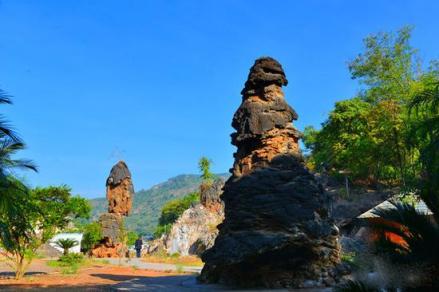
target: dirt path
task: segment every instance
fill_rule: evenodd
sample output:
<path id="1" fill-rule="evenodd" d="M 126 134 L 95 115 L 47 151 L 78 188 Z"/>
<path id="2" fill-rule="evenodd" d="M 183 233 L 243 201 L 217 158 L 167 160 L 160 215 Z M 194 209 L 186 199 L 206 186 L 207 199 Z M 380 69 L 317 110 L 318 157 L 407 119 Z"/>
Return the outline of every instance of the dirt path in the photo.
<path id="1" fill-rule="evenodd" d="M 113 286 L 125 281 L 131 281 L 135 279 L 157 278 L 178 275 L 177 273 L 153 271 L 124 266 L 116 266 L 105 264 L 94 264 L 88 267 L 80 269 L 77 274 L 71 275 L 65 275 L 53 268 L 48 267 L 45 260 L 35 260 L 30 267 L 29 271 L 23 279 L 18 281 L 14 279 L 11 270 L 4 263 L 0 263 L 0 290 L 5 291 L 16 291 L 32 289 L 32 290 L 51 291 L 114 291 Z"/>

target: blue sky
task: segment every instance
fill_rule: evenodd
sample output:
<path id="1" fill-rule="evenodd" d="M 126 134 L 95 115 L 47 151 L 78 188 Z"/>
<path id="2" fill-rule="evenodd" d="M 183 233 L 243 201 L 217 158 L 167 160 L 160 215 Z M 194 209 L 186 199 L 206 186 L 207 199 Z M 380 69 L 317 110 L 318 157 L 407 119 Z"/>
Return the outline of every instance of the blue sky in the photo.
<path id="1" fill-rule="evenodd" d="M 88 197 L 104 196 L 105 181 L 111 167 L 119 159 L 124 159 L 131 169 L 136 189 L 147 188 L 177 174 L 197 172 L 197 161 L 202 154 L 212 159 L 214 172 L 226 172 L 232 166 L 234 147 L 230 146 L 231 119 L 241 100 L 240 92 L 255 58 L 268 55 L 278 59 L 285 69 L 289 83 L 285 90 L 287 100 L 300 115 L 296 125 L 301 130 L 307 125 L 320 125 L 336 101 L 351 97 L 359 90 L 357 82 L 350 79 L 346 63 L 362 51 L 362 39 L 370 33 L 396 30 L 404 25 L 414 25 L 412 44 L 418 48 L 423 61 L 439 58 L 439 1 L 238 1 L 234 0 L 220 1 L 118 1 L 0 0 L 0 88 L 13 95 L 14 105 L 1 108 L 29 146 L 20 156 L 33 159 L 40 168 L 39 174 L 23 173 L 32 186 L 67 184 L 78 194 Z"/>

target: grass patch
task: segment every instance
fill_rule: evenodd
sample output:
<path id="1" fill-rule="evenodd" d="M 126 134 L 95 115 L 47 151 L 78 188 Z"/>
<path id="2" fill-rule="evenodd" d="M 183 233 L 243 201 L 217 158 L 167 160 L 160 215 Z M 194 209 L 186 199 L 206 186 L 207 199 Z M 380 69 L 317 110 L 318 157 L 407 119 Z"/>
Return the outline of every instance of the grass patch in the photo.
<path id="1" fill-rule="evenodd" d="M 51 267 L 58 268 L 62 274 L 68 275 L 71 274 L 76 274 L 81 267 L 87 262 L 82 254 L 69 254 L 67 255 L 63 255 L 57 260 L 51 260 L 47 261 L 47 265 Z"/>

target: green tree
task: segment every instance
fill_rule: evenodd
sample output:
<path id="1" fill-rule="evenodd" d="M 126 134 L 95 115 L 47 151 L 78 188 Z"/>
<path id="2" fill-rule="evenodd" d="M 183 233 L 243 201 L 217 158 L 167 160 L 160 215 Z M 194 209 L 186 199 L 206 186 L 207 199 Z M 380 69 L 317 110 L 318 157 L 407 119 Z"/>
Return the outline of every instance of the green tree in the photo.
<path id="1" fill-rule="evenodd" d="M 210 169 L 212 162 L 211 160 L 206 157 L 202 156 L 204 157 L 201 157 L 198 164 L 200 172 L 201 172 L 201 176 L 203 180 L 203 182 L 207 182 L 207 183 L 211 182 L 214 177 L 214 176 Z"/>
<path id="2" fill-rule="evenodd" d="M 433 82 L 427 84 L 422 92 L 413 97 L 410 103 L 412 122 L 411 126 L 412 145 L 419 150 L 419 156 L 422 172 L 417 182 L 416 189 L 419 195 L 432 212 L 432 217 L 421 213 L 411 204 L 395 204 L 393 209 L 379 210 L 375 213 L 386 221 L 372 221 L 371 226 L 377 231 L 380 236 L 377 246 L 379 252 L 383 252 L 393 261 L 417 266 L 423 268 L 422 273 L 426 275 L 425 279 L 433 279 L 439 268 L 439 253 L 437 246 L 439 239 L 439 115 L 439 82 L 436 77 Z M 390 232 L 397 235 L 404 239 L 404 244 L 398 244 L 394 242 L 386 235 Z M 392 225 L 385 222 L 392 222 Z"/>
<path id="3" fill-rule="evenodd" d="M 83 230 L 83 237 L 81 243 L 81 249 L 86 252 L 90 251 L 102 238 L 102 231 L 101 226 L 97 220 L 86 225 Z"/>
<path id="4" fill-rule="evenodd" d="M 9 189 L 18 186 L 14 183 L 11 183 L 9 177 L 14 169 L 30 169 L 37 172 L 37 168 L 32 161 L 24 159 L 17 159 L 13 158 L 16 153 L 25 148 L 25 145 L 21 138 L 13 131 L 10 125 L 4 116 L 0 114 L 0 212 L 6 212 L 7 209 L 11 209 L 14 203 L 14 197 L 13 192 L 6 191 Z M 12 104 L 10 96 L 0 89 L 0 104 Z"/>
<path id="5" fill-rule="evenodd" d="M 63 249 L 63 255 L 68 255 L 69 253 L 69 249 L 70 249 L 78 245 L 79 244 L 78 241 L 71 239 L 65 238 L 67 239 L 60 239 L 55 242 L 56 245 Z"/>
<path id="6" fill-rule="evenodd" d="M 13 159 L 12 156 L 20 150 L 25 149 L 25 144 L 21 139 L 12 129 L 8 122 L 3 115 L 0 115 L 0 176 L 4 178 L 9 174 L 11 169 L 18 168 L 23 168 L 38 171 L 35 165 L 32 161 L 23 159 Z M 0 89 L 0 104 L 12 104 L 10 96 Z"/>
<path id="7" fill-rule="evenodd" d="M 333 173 L 343 170 L 349 170 L 355 179 L 386 183 L 407 185 L 407 180 L 419 175 L 419 165 L 416 161 L 420 150 L 410 145 L 411 134 L 409 126 L 411 122 L 409 111 L 410 100 L 425 88 L 428 76 L 433 76 L 433 69 L 422 72 L 417 52 L 410 44 L 411 29 L 406 27 L 395 33 L 381 33 L 369 36 L 364 41 L 365 51 L 348 64 L 352 78 L 358 80 L 361 86 L 361 91 L 354 98 L 336 103 L 335 107 L 319 131 L 309 128 L 305 131 L 304 139 L 305 145 L 311 152 L 309 163 L 317 168 L 323 165 L 327 166 Z"/>
<path id="8" fill-rule="evenodd" d="M 37 249 L 54 235 L 57 230 L 63 230 L 73 217 L 89 215 L 84 213 L 77 213 L 76 204 L 71 203 L 71 197 L 70 190 L 67 186 L 56 187 L 38 188 L 31 190 L 17 179 L 9 178 L 9 182 L 12 186 L 4 191 L 12 193 L 8 195 L 14 198 L 14 203 L 9 206 L 5 212 L 0 213 L 0 238 L 3 254 L 7 259 L 8 264 L 14 269 L 17 278 L 22 278 L 27 267 L 30 264 Z"/>
<path id="9" fill-rule="evenodd" d="M 90 217 L 91 207 L 86 199 L 78 197 L 79 196 L 73 197 L 71 194 L 71 189 L 65 185 L 60 186 L 38 187 L 31 191 L 31 195 L 41 214 L 44 218 L 41 224 L 41 227 L 43 231 L 44 242 L 53 237 L 57 230 L 62 230 L 74 219 L 79 217 L 82 218 L 86 218 Z"/>
<path id="10" fill-rule="evenodd" d="M 136 232 L 132 231 L 129 231 L 127 235 L 127 244 L 130 246 L 134 245 L 135 241 L 137 240 L 139 236 Z"/>
<path id="11" fill-rule="evenodd" d="M 169 201 L 162 207 L 161 215 L 159 219 L 159 223 L 154 234 L 155 237 L 160 237 L 164 233 L 168 233 L 172 225 L 183 213 L 186 210 L 199 201 L 199 194 L 195 192 L 187 195 L 182 198 Z"/>

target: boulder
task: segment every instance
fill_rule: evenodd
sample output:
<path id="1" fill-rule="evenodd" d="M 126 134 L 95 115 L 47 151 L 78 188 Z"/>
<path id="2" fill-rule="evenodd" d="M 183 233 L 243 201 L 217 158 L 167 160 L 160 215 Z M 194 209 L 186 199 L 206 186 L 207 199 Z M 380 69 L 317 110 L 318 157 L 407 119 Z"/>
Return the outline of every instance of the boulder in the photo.
<path id="1" fill-rule="evenodd" d="M 282 67 L 276 60 L 267 57 L 258 59 L 250 70 L 249 77 L 242 92 L 243 100 L 233 118 L 232 125 L 236 131 L 232 136 L 232 144 L 238 148 L 234 155 L 235 161 L 231 171 L 232 175 L 226 183 L 221 197 L 225 206 L 225 219 L 218 227 L 219 233 L 212 248 L 208 249 L 202 256 L 205 265 L 199 277 L 200 281 L 206 283 L 220 283 L 243 287 L 292 288 L 324 286 L 334 282 L 333 271 L 339 260 L 338 230 L 333 221 L 329 219 L 326 205 L 327 199 L 322 187 L 311 173 L 305 168 L 298 144 L 300 134 L 290 122 L 298 118 L 294 110 L 286 103 L 281 86 L 286 85 L 287 81 Z"/>
<path id="2" fill-rule="evenodd" d="M 121 234 L 123 227 L 123 219 L 121 215 L 113 213 L 104 213 L 99 217 L 99 221 L 98 221 L 101 227 L 103 239 L 104 239 L 110 244 L 116 244 L 120 242 L 122 237 Z"/>
<path id="3" fill-rule="evenodd" d="M 167 253 L 172 254 L 177 253 L 184 256 L 187 255 L 196 255 L 200 256 L 206 249 L 212 247 L 218 232 L 217 225 L 222 222 L 223 218 L 222 212 L 214 212 L 201 204 L 197 204 L 183 212 L 183 213 L 173 225 L 166 241 Z"/>

